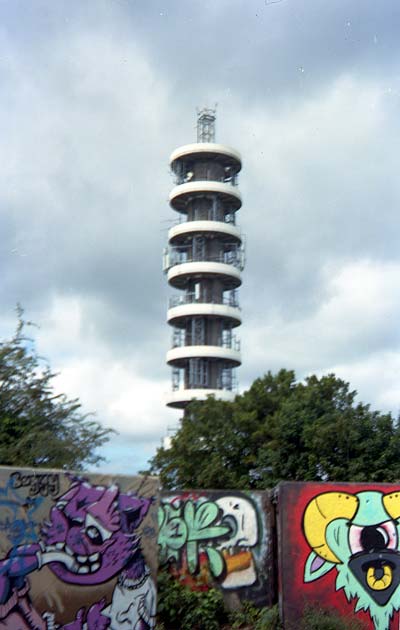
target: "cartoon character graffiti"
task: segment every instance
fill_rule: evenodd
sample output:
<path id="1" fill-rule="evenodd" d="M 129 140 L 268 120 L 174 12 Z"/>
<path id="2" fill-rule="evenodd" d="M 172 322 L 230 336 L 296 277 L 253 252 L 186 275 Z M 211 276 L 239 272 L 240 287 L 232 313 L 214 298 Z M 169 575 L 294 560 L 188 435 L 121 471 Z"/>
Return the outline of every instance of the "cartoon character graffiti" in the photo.
<path id="1" fill-rule="evenodd" d="M 306 539 L 312 550 L 307 559 L 304 572 L 304 582 L 311 582 L 322 577 L 335 567 L 337 572 L 336 590 L 343 589 L 348 601 L 356 597 L 355 612 L 363 610 L 368 612 L 374 624 L 375 630 L 388 630 L 393 613 L 400 609 L 400 526 L 398 520 L 400 516 L 400 491 L 387 494 L 377 491 L 363 491 L 356 494 L 348 494 L 344 492 L 326 492 L 315 497 L 307 505 L 303 519 L 303 529 Z"/>
<path id="2" fill-rule="evenodd" d="M 256 510 L 250 499 L 240 495 L 226 495 L 212 500 L 206 496 L 192 498 L 184 495 L 180 497 L 165 497 L 159 509 L 159 530 L 160 560 L 161 564 L 172 563 L 172 572 L 183 576 L 190 586 L 195 587 L 199 583 L 191 578 L 196 575 L 205 586 L 210 582 L 210 578 L 218 581 L 223 589 L 234 589 L 254 584 L 257 580 L 257 573 L 251 548 L 258 544 L 258 522 Z"/>
<path id="3" fill-rule="evenodd" d="M 231 529 L 227 542 L 222 542 L 217 545 L 217 549 L 221 551 L 225 561 L 226 571 L 221 586 L 226 589 L 234 589 L 240 586 L 250 586 L 256 582 L 257 576 L 254 559 L 250 549 L 258 544 L 258 527 L 256 511 L 249 499 L 236 496 L 225 496 L 215 500 L 222 513 L 223 522 L 229 525 Z"/>
<path id="4" fill-rule="evenodd" d="M 79 609 L 74 621 L 64 626 L 65 630 L 120 629 L 149 630 L 155 626 L 156 591 L 150 573 L 146 566 L 140 546 L 140 539 L 135 532 L 149 510 L 151 499 L 121 493 L 117 485 L 109 487 L 92 485 L 85 480 L 73 477 L 71 486 L 51 508 L 48 521 L 44 523 L 38 542 L 12 548 L 7 557 L 0 561 L 0 627 L 27 630 L 44 630 L 49 627 L 55 627 L 51 613 L 42 616 L 35 610 L 29 597 L 29 582 L 27 576 L 45 565 L 64 583 L 86 586 L 100 584 L 118 576 L 111 603 L 106 607 L 104 599 L 87 609 Z"/>

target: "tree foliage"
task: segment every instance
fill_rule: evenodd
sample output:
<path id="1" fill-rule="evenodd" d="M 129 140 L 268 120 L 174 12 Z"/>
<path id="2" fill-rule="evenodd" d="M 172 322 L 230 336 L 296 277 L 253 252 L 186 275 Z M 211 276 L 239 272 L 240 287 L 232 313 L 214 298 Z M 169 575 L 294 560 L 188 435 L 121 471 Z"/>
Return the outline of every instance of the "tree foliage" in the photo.
<path id="1" fill-rule="evenodd" d="M 209 397 L 206 402 L 193 401 L 187 408 L 178 431 L 172 439 L 170 448 L 159 448 L 151 463 L 151 472 L 160 474 L 162 483 L 168 488 L 234 488 L 245 487 L 262 488 L 271 487 L 281 480 L 354 481 L 392 481 L 400 479 L 400 425 L 391 415 L 371 410 L 368 404 L 356 403 L 356 392 L 350 390 L 349 384 L 331 374 L 320 378 L 314 375 L 301 382 L 297 382 L 293 371 L 282 370 L 275 375 L 268 373 L 254 382 L 248 391 L 237 397 L 232 404 Z"/>
<path id="2" fill-rule="evenodd" d="M 19 319 L 15 334 L 10 340 L 0 342 L 0 465 L 35 466 L 74 469 L 80 469 L 89 464 L 97 464 L 102 458 L 96 453 L 96 449 L 108 440 L 111 430 L 103 427 L 88 414 L 83 413 L 78 399 L 69 400 L 64 394 L 54 393 L 53 380 L 56 376 L 37 354 L 32 340 L 24 334 L 26 325 L 22 318 L 22 311 L 18 309 Z"/>

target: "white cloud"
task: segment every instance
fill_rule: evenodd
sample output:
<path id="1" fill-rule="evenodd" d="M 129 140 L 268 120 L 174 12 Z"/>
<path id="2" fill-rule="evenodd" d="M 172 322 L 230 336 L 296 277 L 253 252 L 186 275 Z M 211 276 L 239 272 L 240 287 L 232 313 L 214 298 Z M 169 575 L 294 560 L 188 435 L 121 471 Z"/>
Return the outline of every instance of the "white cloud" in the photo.
<path id="1" fill-rule="evenodd" d="M 57 379 L 57 383 L 61 391 L 74 393 L 80 397 L 87 409 L 101 409 L 101 418 L 107 426 L 111 426 L 117 431 L 133 437 L 140 441 L 150 440 L 154 435 L 160 435 L 166 428 L 166 416 L 163 406 L 163 394 L 169 385 L 169 381 L 162 382 L 141 378 L 140 373 L 140 366 L 119 361 L 108 358 L 92 355 L 84 359 L 71 361 L 63 364 L 62 371 Z"/>
<path id="2" fill-rule="evenodd" d="M 139 442 L 154 441 L 154 436 L 162 435 L 167 429 L 167 424 L 174 418 L 172 410 L 168 415 L 164 406 L 164 395 L 170 387 L 169 379 L 162 380 L 146 377 L 142 372 L 140 359 L 136 356 L 129 358 L 118 356 L 99 336 L 94 326 L 85 317 L 85 300 L 73 296 L 69 297 L 54 297 L 51 307 L 43 318 L 42 325 L 35 335 L 39 354 L 49 358 L 52 369 L 59 373 L 53 385 L 70 397 L 79 397 L 83 404 L 85 410 L 98 410 L 98 419 L 130 439 Z"/>
<path id="3" fill-rule="evenodd" d="M 354 375 L 355 382 L 362 383 L 373 375 L 376 384 L 369 389 L 362 384 L 361 389 L 368 394 L 366 402 L 373 401 L 377 405 L 384 402 L 386 410 L 389 400 L 396 401 L 392 368 L 388 367 L 389 374 L 385 376 L 384 367 L 389 355 L 392 366 L 400 361 L 400 334 L 398 328 L 398 314 L 400 310 L 400 286 L 398 280 L 400 272 L 400 263 L 387 263 L 368 260 L 349 261 L 337 270 L 329 264 L 322 272 L 326 283 L 324 297 L 312 312 L 303 317 L 286 319 L 276 313 L 266 324 L 259 322 L 257 327 L 246 329 L 244 342 L 248 355 L 252 357 L 252 367 L 263 365 L 263 370 L 281 368 L 296 369 L 300 377 L 311 372 L 337 372 L 343 374 Z M 397 395 L 400 400 L 400 385 L 397 385 Z"/>
<path id="4" fill-rule="evenodd" d="M 399 378 L 400 368 L 400 348 L 395 351 L 377 352 L 366 357 L 361 361 L 356 361 L 352 363 L 337 364 L 327 368 L 324 372 L 333 373 L 351 384 L 351 388 L 358 392 L 358 400 L 366 403 L 370 403 L 372 408 L 386 412 L 392 412 L 396 418 L 400 412 L 400 382 Z"/>

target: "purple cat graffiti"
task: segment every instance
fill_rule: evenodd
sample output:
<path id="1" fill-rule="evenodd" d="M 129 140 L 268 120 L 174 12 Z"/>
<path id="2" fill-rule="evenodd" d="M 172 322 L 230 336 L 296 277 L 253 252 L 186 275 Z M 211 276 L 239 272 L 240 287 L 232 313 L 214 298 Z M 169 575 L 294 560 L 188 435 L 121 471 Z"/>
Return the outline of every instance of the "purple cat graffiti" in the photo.
<path id="1" fill-rule="evenodd" d="M 140 540 L 135 531 L 149 510 L 151 499 L 120 493 L 118 486 L 93 486 L 84 480 L 73 478 L 71 487 L 57 501 L 50 511 L 49 520 L 43 526 L 39 543 L 16 547 L 0 563 L 0 628 L 27 630 L 43 630 L 56 627 L 52 613 L 45 613 L 42 618 L 34 608 L 29 598 L 29 583 L 26 576 L 46 564 L 60 580 L 66 583 L 82 585 L 96 585 L 118 576 L 111 603 L 106 607 L 104 599 L 87 609 L 79 610 L 74 621 L 63 626 L 64 630 L 150 630 L 155 627 L 156 597 L 155 587 L 144 560 L 140 547 Z"/>

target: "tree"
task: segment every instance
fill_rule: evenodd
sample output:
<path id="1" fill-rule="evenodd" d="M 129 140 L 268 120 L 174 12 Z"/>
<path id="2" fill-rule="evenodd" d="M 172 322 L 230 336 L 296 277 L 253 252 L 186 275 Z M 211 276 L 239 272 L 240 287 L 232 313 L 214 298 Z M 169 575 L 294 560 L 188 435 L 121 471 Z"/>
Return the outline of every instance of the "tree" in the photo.
<path id="1" fill-rule="evenodd" d="M 82 414 L 81 404 L 78 399 L 69 400 L 65 395 L 54 393 L 53 380 L 56 376 L 37 354 L 32 340 L 25 335 L 26 322 L 22 320 L 22 310 L 18 308 L 18 325 L 12 339 L 0 342 L 0 464 L 14 466 L 38 466 L 80 470 L 86 465 L 99 463 L 103 458 L 96 453 L 97 448 L 108 441 L 111 431 L 92 419 L 92 414 Z"/>
<path id="2" fill-rule="evenodd" d="M 392 481 L 400 479 L 400 431 L 398 422 L 390 415 L 371 410 L 368 404 L 356 403 L 356 391 L 350 391 L 350 385 L 332 374 L 319 378 L 313 375 L 307 378 L 304 383 L 297 382 L 293 371 L 282 370 L 275 375 L 269 373 L 253 382 L 250 389 L 230 403 L 216 400 L 210 396 L 205 402 L 194 401 L 187 407 L 179 429 L 172 439 L 170 448 L 159 448 L 150 463 L 152 474 L 160 474 L 161 480 L 166 488 L 262 488 L 271 487 L 281 480 L 330 481 Z"/>

